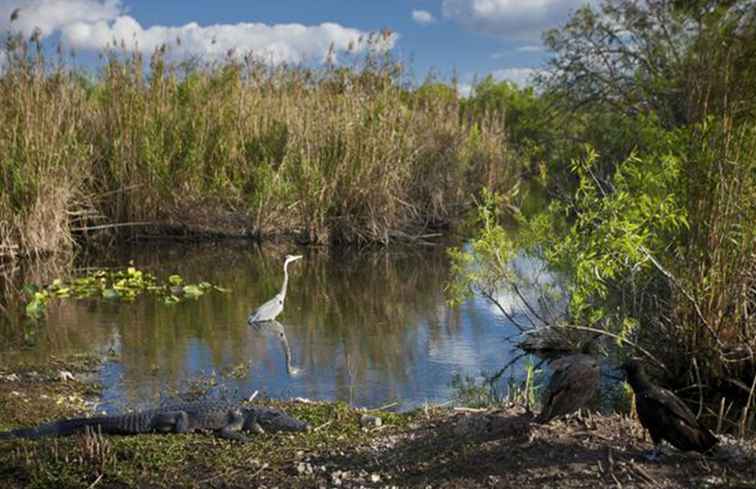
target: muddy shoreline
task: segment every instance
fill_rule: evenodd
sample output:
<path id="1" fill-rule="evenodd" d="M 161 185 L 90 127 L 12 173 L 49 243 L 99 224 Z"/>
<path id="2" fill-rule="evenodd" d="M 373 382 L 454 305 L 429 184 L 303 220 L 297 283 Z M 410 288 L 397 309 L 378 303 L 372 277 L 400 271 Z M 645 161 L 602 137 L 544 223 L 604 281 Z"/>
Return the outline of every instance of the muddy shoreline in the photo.
<path id="1" fill-rule="evenodd" d="M 591 415 L 541 426 L 532 422 L 533 415 L 519 405 L 507 404 L 484 409 L 430 407 L 400 414 L 377 410 L 367 413 L 381 419 L 380 425 L 364 423 L 365 410 L 352 408 L 341 402 L 262 400 L 310 422 L 316 428 L 310 433 L 290 435 L 267 434 L 248 444 L 225 441 L 209 435 L 76 436 L 58 439 L 0 441 L 0 486 L 11 488 L 34 487 L 193 487 L 204 488 L 231 487 L 345 487 L 398 488 L 569 487 L 756 487 L 756 443 L 721 436 L 720 449 L 713 457 L 681 453 L 669 448 L 662 463 L 647 462 L 640 455 L 652 445 L 636 420 L 622 415 Z M 91 356 L 53 360 L 47 365 L 0 366 L 0 429 L 31 425 L 58 418 L 93 414 L 101 387 L 90 381 L 99 361 Z"/>

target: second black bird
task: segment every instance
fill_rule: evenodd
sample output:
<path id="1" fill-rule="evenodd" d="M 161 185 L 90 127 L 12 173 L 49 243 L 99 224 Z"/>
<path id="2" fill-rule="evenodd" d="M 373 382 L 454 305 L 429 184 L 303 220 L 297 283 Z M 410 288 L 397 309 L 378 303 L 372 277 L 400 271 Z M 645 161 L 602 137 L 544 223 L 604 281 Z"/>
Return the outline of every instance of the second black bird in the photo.
<path id="1" fill-rule="evenodd" d="M 657 460 L 661 453 L 660 446 L 661 442 L 665 440 L 675 447 L 683 451 L 691 451 L 706 452 L 717 444 L 717 439 L 714 434 L 698 422 L 697 418 L 681 399 L 668 390 L 655 385 L 649 380 L 641 363 L 634 359 L 625 363 L 622 367 L 629 383 L 635 393 L 637 414 L 642 425 L 648 430 L 654 444 L 656 448 L 646 457 L 651 460 Z"/>

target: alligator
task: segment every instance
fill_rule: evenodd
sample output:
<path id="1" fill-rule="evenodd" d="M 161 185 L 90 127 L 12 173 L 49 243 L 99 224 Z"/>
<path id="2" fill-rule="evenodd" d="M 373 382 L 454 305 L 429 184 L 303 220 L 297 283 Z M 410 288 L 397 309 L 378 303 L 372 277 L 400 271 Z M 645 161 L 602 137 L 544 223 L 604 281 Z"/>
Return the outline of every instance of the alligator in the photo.
<path id="1" fill-rule="evenodd" d="M 239 441 L 250 441 L 242 431 L 261 433 L 267 431 L 309 431 L 309 424 L 294 418 L 280 410 L 266 407 L 252 406 L 245 407 L 240 404 L 223 401 L 207 401 L 182 403 L 136 412 L 118 415 L 83 418 L 64 419 L 44 424 L 31 428 L 22 428 L 0 433 L 0 440 L 16 438 L 39 438 L 49 436 L 63 436 L 90 430 L 106 434 L 119 434 L 124 435 L 148 433 L 188 433 L 198 431 L 211 431 L 223 438 Z"/>

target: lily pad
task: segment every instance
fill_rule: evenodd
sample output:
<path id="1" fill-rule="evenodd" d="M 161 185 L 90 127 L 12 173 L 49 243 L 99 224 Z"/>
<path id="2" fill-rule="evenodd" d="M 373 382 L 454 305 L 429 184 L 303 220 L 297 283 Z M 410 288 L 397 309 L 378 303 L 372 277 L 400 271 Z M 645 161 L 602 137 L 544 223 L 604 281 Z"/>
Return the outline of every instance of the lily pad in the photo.
<path id="1" fill-rule="evenodd" d="M 184 295 L 190 298 L 196 298 L 201 296 L 205 293 L 199 286 L 195 285 L 186 285 L 183 289 Z"/>
<path id="2" fill-rule="evenodd" d="M 107 300 L 116 300 L 120 298 L 121 297 L 119 293 L 114 289 L 103 289 L 102 293 L 102 297 Z"/>
<path id="3" fill-rule="evenodd" d="M 186 284 L 184 278 L 177 274 L 170 275 L 166 282 L 160 283 L 153 274 L 138 269 L 132 265 L 124 269 L 96 270 L 85 276 L 74 278 L 67 282 L 61 279 L 55 279 L 50 285 L 43 287 L 33 284 L 25 285 L 24 290 L 28 298 L 25 314 L 32 319 L 39 319 L 45 315 L 47 304 L 50 298 L 63 299 L 74 297 L 78 299 L 91 298 L 100 298 L 111 301 L 119 300 L 126 302 L 132 301 L 142 294 L 148 294 L 160 298 L 164 304 L 176 304 L 188 298 L 196 299 L 204 295 L 206 291 L 215 289 L 220 292 L 228 292 L 228 290 L 205 281 L 194 284 Z"/>

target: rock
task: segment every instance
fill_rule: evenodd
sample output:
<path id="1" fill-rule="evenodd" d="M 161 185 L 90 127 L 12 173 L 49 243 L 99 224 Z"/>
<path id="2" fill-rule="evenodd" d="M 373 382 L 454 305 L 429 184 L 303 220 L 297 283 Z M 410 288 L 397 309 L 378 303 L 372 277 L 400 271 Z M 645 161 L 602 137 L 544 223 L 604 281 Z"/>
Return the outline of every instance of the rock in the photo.
<path id="1" fill-rule="evenodd" d="M 374 473 L 370 475 L 370 478 L 371 482 L 376 483 L 380 482 L 381 478 L 379 474 Z"/>
<path id="2" fill-rule="evenodd" d="M 364 428 L 376 428 L 382 426 L 382 421 L 380 417 L 365 414 L 361 416 L 360 421 L 360 425 Z"/>
<path id="3" fill-rule="evenodd" d="M 334 471 L 331 475 L 331 479 L 332 483 L 336 486 L 341 486 L 342 482 L 341 478 L 342 476 L 342 472 L 337 470 L 338 471 Z"/>

